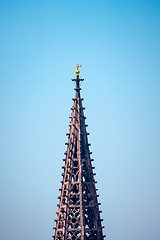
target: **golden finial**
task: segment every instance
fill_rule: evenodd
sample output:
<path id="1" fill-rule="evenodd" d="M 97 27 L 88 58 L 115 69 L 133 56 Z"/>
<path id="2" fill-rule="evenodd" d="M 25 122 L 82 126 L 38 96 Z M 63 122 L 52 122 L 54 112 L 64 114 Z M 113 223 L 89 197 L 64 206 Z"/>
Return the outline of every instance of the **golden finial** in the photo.
<path id="1" fill-rule="evenodd" d="M 79 67 L 82 67 L 82 65 L 77 64 L 76 66 L 77 70 L 75 72 L 78 77 L 80 72 L 79 70 Z"/>

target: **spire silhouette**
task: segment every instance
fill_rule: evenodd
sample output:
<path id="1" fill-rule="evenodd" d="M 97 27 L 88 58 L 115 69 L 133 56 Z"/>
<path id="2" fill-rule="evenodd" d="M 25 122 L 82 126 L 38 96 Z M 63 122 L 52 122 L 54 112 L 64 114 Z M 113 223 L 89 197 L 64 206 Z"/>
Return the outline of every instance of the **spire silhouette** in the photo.
<path id="1" fill-rule="evenodd" d="M 89 149 L 90 144 L 88 142 L 88 134 L 86 130 L 87 125 L 85 123 L 84 109 L 82 103 L 83 99 L 80 95 L 81 88 L 80 87 L 80 82 L 84 80 L 79 78 L 79 65 L 77 65 L 76 75 L 76 79 L 71 80 L 76 82 L 75 92 L 75 98 L 73 98 L 73 103 L 70 125 L 69 124 L 68 142 L 66 143 L 67 147 L 67 151 L 65 153 L 66 156 L 64 160 L 65 165 L 62 167 L 64 170 L 62 174 L 63 178 L 62 182 L 62 186 L 60 192 L 57 216 L 56 222 L 55 233 L 56 234 L 52 237 L 56 240 L 103 240 L 105 236 L 103 235 L 102 230 L 102 226 L 101 222 L 103 221 L 100 216 L 99 206 L 96 185 L 95 187 L 96 182 L 94 178 L 95 173 L 93 173 L 92 161 L 91 157 L 91 153 Z"/>

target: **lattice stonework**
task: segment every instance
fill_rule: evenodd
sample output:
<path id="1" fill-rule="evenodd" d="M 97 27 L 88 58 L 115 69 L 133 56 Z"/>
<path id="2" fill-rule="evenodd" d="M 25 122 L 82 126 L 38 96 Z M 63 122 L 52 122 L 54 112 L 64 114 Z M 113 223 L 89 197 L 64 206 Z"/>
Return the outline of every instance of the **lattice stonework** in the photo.
<path id="1" fill-rule="evenodd" d="M 72 112 L 69 132 L 68 137 L 67 150 L 65 153 L 66 156 L 64 160 L 65 164 L 63 167 L 64 171 L 62 174 L 63 178 L 60 198 L 59 196 L 60 201 L 58 205 L 57 220 L 56 220 L 55 235 L 52 237 L 56 240 L 103 240 L 105 236 L 103 236 L 101 222 L 104 221 L 100 218 L 100 214 L 99 207 L 100 203 L 98 203 L 95 184 L 93 169 L 92 165 L 92 161 L 93 161 L 90 157 L 91 151 L 90 153 L 86 129 L 85 118 L 83 110 L 82 101 L 83 100 L 80 96 L 80 90 L 79 83 L 84 80 L 79 78 L 79 71 L 77 68 L 78 72 L 76 79 L 71 79 L 76 82 L 76 89 L 75 87 L 76 94 L 74 100 L 73 107 L 71 108 Z"/>

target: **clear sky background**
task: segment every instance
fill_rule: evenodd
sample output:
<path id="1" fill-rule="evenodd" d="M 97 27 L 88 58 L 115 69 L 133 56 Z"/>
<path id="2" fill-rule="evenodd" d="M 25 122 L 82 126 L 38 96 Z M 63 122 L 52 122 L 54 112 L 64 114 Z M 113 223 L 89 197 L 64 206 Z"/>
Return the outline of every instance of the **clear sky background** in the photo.
<path id="1" fill-rule="evenodd" d="M 49 240 L 54 233 L 52 229 L 56 215 L 59 192 L 64 154 L 66 148 L 64 144 L 67 140 L 68 126 L 74 92 L 74 84 L 70 79 L 75 77 L 75 65 L 78 63 L 83 65 L 80 76 L 86 80 L 82 83 L 82 97 L 84 97 L 85 114 L 87 118 L 89 140 L 95 161 L 97 186 L 105 228 L 104 233 L 108 236 L 107 240 L 160 240 L 160 91 L 160 0 L 154 0 L 27 0 L 0 0 L 0 161 L 1 165 L 0 176 L 0 226 L 0 240 Z"/>

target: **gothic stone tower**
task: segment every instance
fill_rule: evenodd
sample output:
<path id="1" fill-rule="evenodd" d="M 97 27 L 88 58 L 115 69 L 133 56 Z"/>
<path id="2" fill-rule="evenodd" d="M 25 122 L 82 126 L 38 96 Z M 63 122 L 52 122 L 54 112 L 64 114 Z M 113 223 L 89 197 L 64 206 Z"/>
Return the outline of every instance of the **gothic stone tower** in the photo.
<path id="1" fill-rule="evenodd" d="M 76 75 L 76 79 L 71 80 L 76 82 L 76 86 L 75 90 L 76 92 L 73 105 L 72 109 L 71 121 L 69 127 L 70 127 L 68 137 L 67 150 L 65 153 L 66 156 L 64 160 L 65 164 L 63 167 L 64 171 L 62 174 L 63 178 L 62 182 L 62 186 L 60 190 L 61 194 L 59 198 L 60 201 L 58 205 L 57 220 L 56 220 L 55 235 L 52 237 L 56 240 L 103 240 L 105 236 L 103 235 L 101 222 L 103 221 L 100 216 L 99 205 L 97 198 L 98 196 L 96 192 L 97 190 L 95 186 L 96 182 L 94 178 L 95 173 L 93 173 L 92 160 L 90 156 L 91 152 L 90 153 L 89 147 L 86 128 L 87 126 L 85 123 L 84 109 L 82 103 L 83 98 L 81 98 L 80 93 L 80 81 L 83 81 L 85 79 L 79 79 L 79 65 L 77 65 Z"/>

